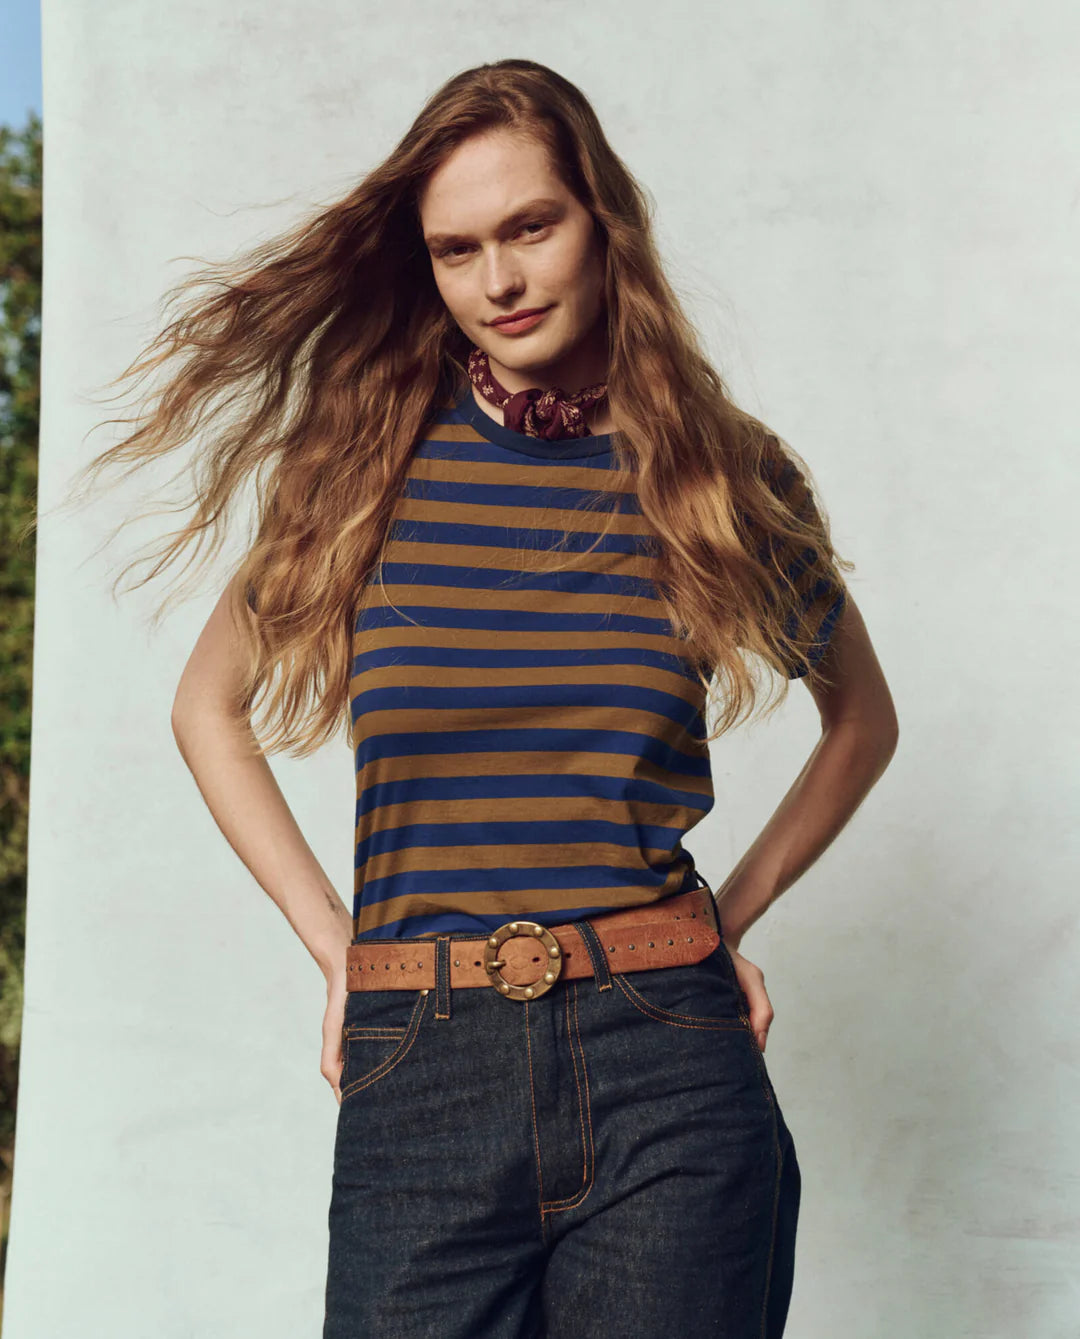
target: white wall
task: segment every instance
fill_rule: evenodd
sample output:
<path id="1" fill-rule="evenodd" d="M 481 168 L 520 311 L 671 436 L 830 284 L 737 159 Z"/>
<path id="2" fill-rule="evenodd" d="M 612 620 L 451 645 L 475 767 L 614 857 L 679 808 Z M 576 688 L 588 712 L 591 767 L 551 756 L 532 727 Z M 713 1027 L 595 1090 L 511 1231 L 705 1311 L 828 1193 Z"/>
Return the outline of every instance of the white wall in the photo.
<path id="1" fill-rule="evenodd" d="M 656 197 L 664 252 L 738 398 L 788 438 L 813 468 L 899 709 L 902 743 L 889 771 L 834 846 L 744 939 L 743 951 L 763 967 L 776 1012 L 766 1056 L 804 1169 L 791 1339 L 1060 1338 L 1077 1335 L 1077 765 L 1075 545 L 1067 550 L 1078 480 L 1075 382 L 1078 348 L 1076 7 L 1065 3 L 733 4 L 367 5 L 45 0 L 46 193 L 42 509 L 55 505 L 75 466 L 116 437 L 84 435 L 101 414 L 88 395 L 121 369 L 153 330 L 157 298 L 188 270 L 182 254 L 219 257 L 285 227 L 311 202 L 337 196 L 392 147 L 428 94 L 450 73 L 483 60 L 525 54 L 555 66 L 591 96 L 615 146 Z M 315 1336 L 321 1324 L 335 1099 L 318 1071 L 324 980 L 298 940 L 220 836 L 173 744 L 168 713 L 179 671 L 217 594 L 213 585 L 151 636 L 144 623 L 158 588 L 113 601 L 106 588 L 120 561 L 167 520 L 130 528 L 107 560 L 90 552 L 136 496 L 129 487 L 77 517 L 46 517 L 40 534 L 26 1007 L 4 1339 Z M 715 747 L 716 810 L 686 843 L 714 886 L 757 832 L 814 745 L 816 715 L 799 683 L 782 714 Z M 309 841 L 349 901 L 353 788 L 349 749 L 339 744 L 308 761 L 273 763 Z"/>

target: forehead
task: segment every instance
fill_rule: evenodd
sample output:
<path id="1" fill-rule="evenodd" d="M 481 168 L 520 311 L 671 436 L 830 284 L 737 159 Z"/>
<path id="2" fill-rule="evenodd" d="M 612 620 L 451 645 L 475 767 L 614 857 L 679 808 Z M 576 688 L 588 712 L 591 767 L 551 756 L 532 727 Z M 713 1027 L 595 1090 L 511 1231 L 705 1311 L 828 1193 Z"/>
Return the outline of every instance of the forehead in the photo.
<path id="1" fill-rule="evenodd" d="M 429 177 L 418 201 L 424 233 L 485 232 L 534 197 L 565 201 L 571 197 L 551 165 L 546 147 L 532 136 L 500 130 L 473 136 L 457 146 Z"/>

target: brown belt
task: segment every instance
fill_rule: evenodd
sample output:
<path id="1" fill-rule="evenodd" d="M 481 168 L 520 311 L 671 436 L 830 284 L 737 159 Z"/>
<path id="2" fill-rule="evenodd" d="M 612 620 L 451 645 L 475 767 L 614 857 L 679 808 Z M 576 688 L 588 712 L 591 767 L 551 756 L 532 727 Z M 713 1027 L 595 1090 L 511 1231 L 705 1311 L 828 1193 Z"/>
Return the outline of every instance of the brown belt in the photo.
<path id="1" fill-rule="evenodd" d="M 432 989 L 436 987 L 436 950 L 439 939 L 449 940 L 449 982 L 451 989 L 487 986 L 512 999 L 534 999 L 547 992 L 558 978 L 573 979 L 595 975 L 593 960 L 583 935 L 573 922 L 549 928 L 519 918 L 502 924 L 487 937 L 456 938 L 446 935 L 413 941 L 365 939 L 347 946 L 347 990 Z M 705 886 L 652 903 L 621 909 L 587 918 L 599 936 L 609 971 L 623 973 L 698 962 L 718 948 L 721 937 L 712 892 Z"/>

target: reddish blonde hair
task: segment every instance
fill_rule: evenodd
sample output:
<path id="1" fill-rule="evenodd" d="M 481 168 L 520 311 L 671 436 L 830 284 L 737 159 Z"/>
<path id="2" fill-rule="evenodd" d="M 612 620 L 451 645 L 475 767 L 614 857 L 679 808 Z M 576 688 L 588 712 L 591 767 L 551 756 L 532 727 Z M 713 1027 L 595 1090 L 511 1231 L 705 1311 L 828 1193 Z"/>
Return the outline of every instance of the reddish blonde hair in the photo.
<path id="1" fill-rule="evenodd" d="M 778 672 L 786 695 L 788 667 L 803 661 L 842 579 L 824 516 L 815 503 L 804 464 L 766 425 L 734 405 L 662 271 L 644 192 L 610 146 L 585 95 L 553 70 L 529 60 L 503 60 L 463 71 L 434 92 L 396 148 L 347 195 L 231 264 L 211 265 L 168 291 L 166 304 L 185 295 L 183 308 L 110 386 L 180 363 L 128 418 L 105 420 L 135 426 L 127 437 L 89 462 L 87 479 L 112 466 L 136 467 L 177 450 L 191 451 L 189 519 L 141 559 L 150 569 L 136 587 L 167 569 L 191 546 L 188 563 L 220 549 L 232 505 L 249 479 L 255 484 L 256 523 L 231 589 L 230 606 L 247 642 L 248 666 L 235 704 L 238 720 L 262 708 L 261 747 L 304 756 L 343 728 L 348 739 L 352 637 L 365 579 L 376 567 L 415 444 L 434 414 L 465 388 L 469 343 L 450 316 L 436 288 L 419 223 L 417 199 L 429 175 L 468 136 L 502 127 L 539 139 L 565 184 L 592 214 L 606 259 L 606 303 L 610 356 L 607 380 L 618 468 L 632 471 L 642 512 L 657 535 L 663 576 L 657 593 L 719 710 L 710 740 L 753 711 L 759 686 L 741 652 L 748 649 Z M 244 596 L 250 588 L 258 612 L 248 616 Z M 825 678 L 826 664 L 810 662 L 809 674 Z"/>

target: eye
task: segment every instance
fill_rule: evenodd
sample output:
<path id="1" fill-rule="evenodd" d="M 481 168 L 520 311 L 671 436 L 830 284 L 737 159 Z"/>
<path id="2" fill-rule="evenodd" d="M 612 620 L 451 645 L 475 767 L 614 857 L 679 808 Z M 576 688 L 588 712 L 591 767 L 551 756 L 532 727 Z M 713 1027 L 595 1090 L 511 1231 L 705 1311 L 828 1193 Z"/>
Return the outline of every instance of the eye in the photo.
<path id="1" fill-rule="evenodd" d="M 471 250 L 471 244 L 459 243 L 444 248 L 436 253 L 439 260 L 452 260 L 460 258 L 462 254 Z M 550 221 L 534 220 L 522 224 L 518 230 L 519 234 L 531 229 L 537 229 L 542 233 L 549 229 L 551 225 Z M 535 238 L 538 233 L 534 232 L 528 235 Z"/>

